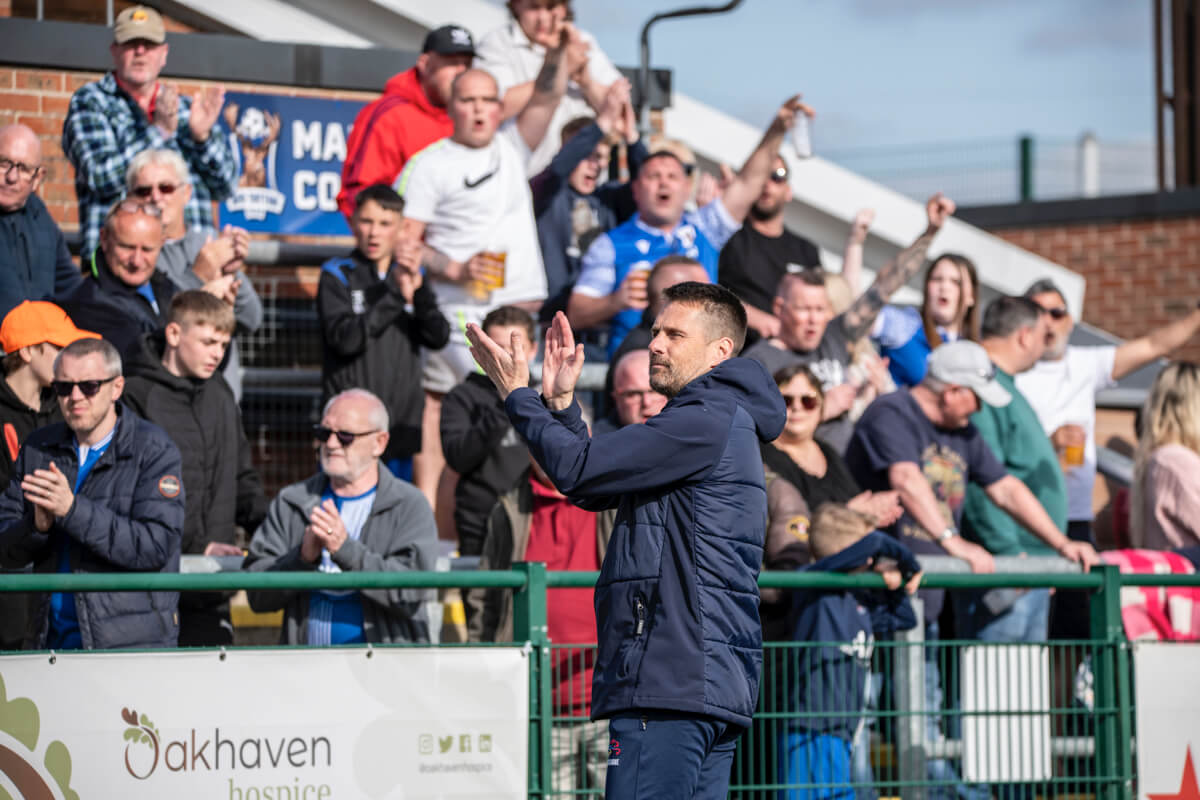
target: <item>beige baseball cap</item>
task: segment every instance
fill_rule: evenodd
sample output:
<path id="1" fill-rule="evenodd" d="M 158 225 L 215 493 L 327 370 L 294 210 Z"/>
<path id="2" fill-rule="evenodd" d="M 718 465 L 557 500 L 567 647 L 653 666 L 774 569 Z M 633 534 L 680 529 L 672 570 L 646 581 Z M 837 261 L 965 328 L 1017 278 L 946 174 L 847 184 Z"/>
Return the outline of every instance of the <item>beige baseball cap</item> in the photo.
<path id="1" fill-rule="evenodd" d="M 113 28 L 114 34 L 114 43 L 120 44 L 139 39 L 150 41 L 156 44 L 161 44 L 165 42 L 165 30 L 161 15 L 153 9 L 145 6 L 138 5 L 127 8 L 116 17 Z"/>

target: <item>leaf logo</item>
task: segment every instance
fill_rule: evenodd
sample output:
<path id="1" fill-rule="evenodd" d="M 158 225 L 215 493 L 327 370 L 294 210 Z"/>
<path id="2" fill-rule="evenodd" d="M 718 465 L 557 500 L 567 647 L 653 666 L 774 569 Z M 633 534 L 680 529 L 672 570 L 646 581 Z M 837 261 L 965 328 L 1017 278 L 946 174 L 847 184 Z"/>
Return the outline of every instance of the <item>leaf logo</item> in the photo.
<path id="1" fill-rule="evenodd" d="M 120 714 L 127 727 L 124 733 L 124 739 L 128 742 L 125 749 L 124 763 L 129 774 L 136 779 L 144 780 L 150 777 L 157 767 L 160 751 L 160 736 L 157 729 L 148 717 L 144 714 L 139 715 L 134 709 L 124 708 Z M 134 762 L 142 762 L 141 775 L 131 762 L 130 747 L 145 743 L 153 752 L 148 768 L 143 765 L 146 760 L 144 754 L 140 759 L 135 756 Z"/>
<path id="2" fill-rule="evenodd" d="M 40 765 L 37 760 L 38 742 L 41 726 L 40 714 L 34 702 L 28 698 L 7 699 L 4 681 L 0 675 L 0 786 L 11 786 L 17 790 L 16 796 L 21 798 L 62 797 L 68 800 L 79 800 L 79 795 L 70 787 L 72 767 L 70 754 L 63 742 L 54 739 L 45 747 Z M 0 795 L 7 798 L 9 794 L 0 787 Z"/>

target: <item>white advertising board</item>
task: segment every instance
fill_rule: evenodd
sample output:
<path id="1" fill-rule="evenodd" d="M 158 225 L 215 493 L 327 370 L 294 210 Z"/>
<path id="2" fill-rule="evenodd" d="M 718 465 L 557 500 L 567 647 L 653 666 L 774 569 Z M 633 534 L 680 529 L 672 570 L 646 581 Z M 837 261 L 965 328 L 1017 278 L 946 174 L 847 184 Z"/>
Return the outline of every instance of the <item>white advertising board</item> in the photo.
<path id="1" fill-rule="evenodd" d="M 1143 800 L 1200 797 L 1194 761 L 1200 754 L 1200 685 L 1196 679 L 1200 663 L 1200 644 L 1161 642 L 1134 642 L 1134 688 L 1135 692 L 1138 793 Z"/>
<path id="2" fill-rule="evenodd" d="M 57 654 L 52 663 L 47 654 L 0 657 L 0 797 L 29 798 L 157 798 L 224 800 L 332 800 L 346 798 L 525 798 L 528 746 L 528 661 L 517 648 L 357 649 L 228 651 L 222 659 L 218 652 Z"/>

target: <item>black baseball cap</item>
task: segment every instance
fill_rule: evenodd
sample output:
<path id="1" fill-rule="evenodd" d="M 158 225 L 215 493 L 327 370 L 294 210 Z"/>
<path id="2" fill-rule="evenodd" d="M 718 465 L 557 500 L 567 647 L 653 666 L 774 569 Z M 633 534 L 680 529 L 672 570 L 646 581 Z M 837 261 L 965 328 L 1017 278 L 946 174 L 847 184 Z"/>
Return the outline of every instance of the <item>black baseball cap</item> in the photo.
<path id="1" fill-rule="evenodd" d="M 460 54 L 475 55 L 475 49 L 472 37 L 468 30 L 458 25 L 446 25 L 430 31 L 425 38 L 422 48 L 423 53 L 433 52 L 442 55 L 456 55 Z"/>

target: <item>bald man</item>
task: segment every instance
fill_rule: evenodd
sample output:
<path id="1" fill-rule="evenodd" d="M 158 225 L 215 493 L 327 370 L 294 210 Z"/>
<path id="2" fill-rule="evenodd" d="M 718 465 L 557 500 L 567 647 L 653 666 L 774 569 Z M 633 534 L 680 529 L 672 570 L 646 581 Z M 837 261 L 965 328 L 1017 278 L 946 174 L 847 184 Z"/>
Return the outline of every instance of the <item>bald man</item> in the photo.
<path id="1" fill-rule="evenodd" d="M 603 433 L 633 424 L 643 424 L 650 418 L 658 414 L 667 403 L 668 398 L 654 390 L 650 384 L 650 354 L 648 349 L 634 349 L 628 351 L 611 365 L 612 387 L 611 391 L 612 407 L 610 414 L 596 423 L 594 433 Z"/>
<path id="2" fill-rule="evenodd" d="M 82 282 L 81 272 L 71 258 L 62 233 L 36 192 L 44 178 L 40 141 L 34 131 L 25 125 L 13 124 L 0 127 L 0 265 L 0 318 L 24 300 L 49 300 L 69 292 Z"/>
<path id="3" fill-rule="evenodd" d="M 164 231 L 157 206 L 124 201 L 110 208 L 101 231 L 99 247 L 84 265 L 89 277 L 74 291 L 58 302 L 79 325 L 100 334 L 127 357 L 138 351 L 142 334 L 155 332 L 165 327 L 167 312 L 176 289 L 166 274 L 156 270 L 156 262 L 163 243 Z"/>

